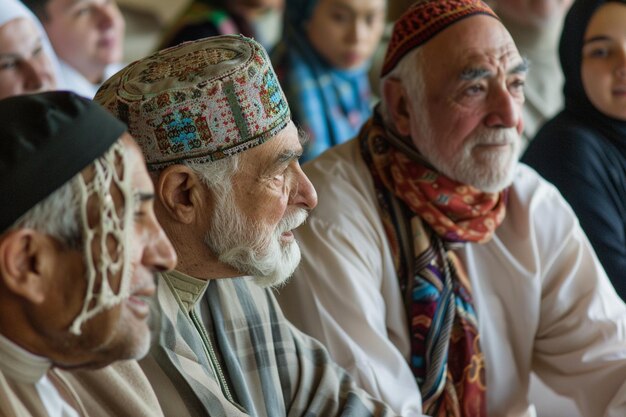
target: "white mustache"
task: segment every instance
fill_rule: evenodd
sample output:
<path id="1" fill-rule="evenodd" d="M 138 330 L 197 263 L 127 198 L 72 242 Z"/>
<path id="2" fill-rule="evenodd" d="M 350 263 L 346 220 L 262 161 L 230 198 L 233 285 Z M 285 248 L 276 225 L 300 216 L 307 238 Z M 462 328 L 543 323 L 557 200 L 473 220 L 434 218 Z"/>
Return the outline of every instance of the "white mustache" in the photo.
<path id="1" fill-rule="evenodd" d="M 520 138 L 515 128 L 499 129 L 487 128 L 475 136 L 474 146 L 483 145 L 509 145 L 513 143 Z"/>
<path id="2" fill-rule="evenodd" d="M 299 208 L 286 215 L 280 222 L 277 228 L 277 232 L 279 235 L 283 233 L 291 231 L 296 228 L 303 224 L 306 220 L 309 214 L 307 210 Z"/>

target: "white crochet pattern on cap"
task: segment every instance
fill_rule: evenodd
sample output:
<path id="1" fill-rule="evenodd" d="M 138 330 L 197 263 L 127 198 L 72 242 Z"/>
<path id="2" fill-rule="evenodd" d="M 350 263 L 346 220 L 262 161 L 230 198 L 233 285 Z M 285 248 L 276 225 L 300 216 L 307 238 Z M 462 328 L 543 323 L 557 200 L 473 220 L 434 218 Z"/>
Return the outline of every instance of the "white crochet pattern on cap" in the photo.
<path id="1" fill-rule="evenodd" d="M 70 332 L 77 335 L 81 335 L 81 327 L 88 320 L 103 311 L 116 305 L 129 296 L 132 271 L 130 247 L 130 234 L 133 227 L 134 200 L 128 163 L 122 144 L 117 141 L 105 154 L 93 162 L 93 178 L 86 181 L 83 175 L 78 175 L 80 199 L 80 219 L 83 232 L 84 257 L 86 268 L 87 289 L 82 309 L 71 325 Z M 120 207 L 116 207 L 112 194 L 113 190 L 120 193 L 122 201 Z M 116 294 L 111 285 L 111 280 L 120 275 L 119 288 Z M 90 223 L 89 208 L 97 211 L 95 224 Z M 91 220 L 95 219 L 93 211 Z"/>

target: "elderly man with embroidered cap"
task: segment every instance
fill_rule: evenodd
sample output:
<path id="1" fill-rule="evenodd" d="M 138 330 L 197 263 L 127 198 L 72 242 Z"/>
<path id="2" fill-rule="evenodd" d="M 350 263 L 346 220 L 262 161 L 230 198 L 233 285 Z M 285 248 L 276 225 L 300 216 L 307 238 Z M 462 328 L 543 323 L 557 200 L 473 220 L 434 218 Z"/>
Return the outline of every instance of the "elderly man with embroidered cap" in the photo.
<path id="1" fill-rule="evenodd" d="M 165 415 L 182 416 L 212 415 L 275 417 L 283 416 L 390 415 L 391 411 L 356 387 L 347 374 L 331 361 L 325 349 L 316 341 L 298 332 L 284 317 L 270 289 L 290 277 L 301 256 L 291 231 L 300 225 L 317 202 L 315 190 L 297 163 L 303 147 L 283 94 L 265 51 L 252 39 L 231 35 L 192 42 L 166 49 L 130 65 L 106 82 L 94 98 L 124 121 L 144 152 L 156 188 L 155 212 L 180 257 L 177 270 L 159 275 L 158 303 L 163 317 L 161 338 L 142 365 L 159 398 Z"/>
<path id="2" fill-rule="evenodd" d="M 534 416 L 534 407 L 528 398 L 529 376 L 532 370 L 558 392 L 575 400 L 583 415 L 626 415 L 626 309 L 615 293 L 570 208 L 554 188 L 518 160 L 521 145 L 523 89 L 527 65 L 498 17 L 480 0 L 432 0 L 415 4 L 396 22 L 383 69 L 383 100 L 356 139 L 330 151 L 304 168 L 323 199 L 305 225 L 296 233 L 303 255 L 303 262 L 278 298 L 289 320 L 327 345 L 337 362 L 351 372 L 365 389 L 403 414 L 422 411 L 433 416 Z"/>
<path id="3" fill-rule="evenodd" d="M 0 416 L 72 416 L 87 415 L 81 400 L 60 369 L 99 368 L 118 360 L 141 358 L 147 353 L 150 343 L 150 333 L 147 321 L 149 310 L 145 299 L 155 292 L 153 273 L 174 267 L 176 254 L 157 221 L 152 208 L 153 188 L 140 152 L 126 131 L 126 127 L 97 104 L 67 92 L 54 92 L 14 97 L 0 101 L 0 191 L 5 203 L 0 208 Z"/>

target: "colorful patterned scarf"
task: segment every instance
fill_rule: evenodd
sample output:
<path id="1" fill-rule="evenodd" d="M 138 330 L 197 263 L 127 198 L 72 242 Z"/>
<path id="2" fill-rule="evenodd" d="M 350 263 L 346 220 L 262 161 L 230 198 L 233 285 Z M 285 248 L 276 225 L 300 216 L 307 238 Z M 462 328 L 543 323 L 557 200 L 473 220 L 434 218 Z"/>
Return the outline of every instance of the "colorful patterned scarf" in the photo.
<path id="1" fill-rule="evenodd" d="M 424 413 L 434 416 L 475 417 L 486 416 L 486 381 L 483 355 L 480 346 L 476 314 L 472 305 L 471 285 L 460 260 L 451 249 L 465 242 L 487 242 L 505 215 L 506 191 L 498 194 L 485 193 L 445 177 L 427 166 L 414 149 L 385 130 L 379 116 L 375 115 L 362 129 L 359 136 L 363 158 L 370 169 L 376 190 L 384 226 L 391 248 L 401 288 L 404 294 L 411 335 L 411 367 L 421 392 Z M 402 240 L 408 233 L 409 239 Z"/>

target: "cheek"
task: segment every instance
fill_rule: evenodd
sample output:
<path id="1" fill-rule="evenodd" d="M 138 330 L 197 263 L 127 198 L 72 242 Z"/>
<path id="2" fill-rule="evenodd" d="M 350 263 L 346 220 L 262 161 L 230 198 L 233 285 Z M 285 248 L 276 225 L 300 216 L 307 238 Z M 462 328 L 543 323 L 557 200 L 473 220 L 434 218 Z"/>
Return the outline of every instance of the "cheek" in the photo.
<path id="1" fill-rule="evenodd" d="M 115 335 L 117 331 L 117 327 L 121 324 L 120 318 L 122 310 L 122 305 L 117 305 L 109 309 L 103 311 L 89 320 L 85 322 L 82 328 L 82 333 L 80 337 L 83 347 L 87 351 L 95 352 L 108 346 L 111 340 Z"/>
<path id="2" fill-rule="evenodd" d="M 310 29 L 308 36 L 312 45 L 319 54 L 333 65 L 336 66 L 340 63 L 341 46 L 344 36 L 344 30 L 334 22 L 328 22 L 328 24 L 324 26 L 319 23 Z"/>
<path id="3" fill-rule="evenodd" d="M 581 70 L 581 76 L 583 85 L 585 92 L 592 103 L 598 107 L 604 105 L 606 100 L 609 98 L 611 91 L 611 84 L 612 76 L 611 71 L 608 65 L 604 65 L 587 63 L 583 63 Z"/>
<path id="4" fill-rule="evenodd" d="M 14 73 L 10 74 L 0 73 L 0 99 L 6 98 L 15 95 L 23 93 L 23 80 Z"/>

